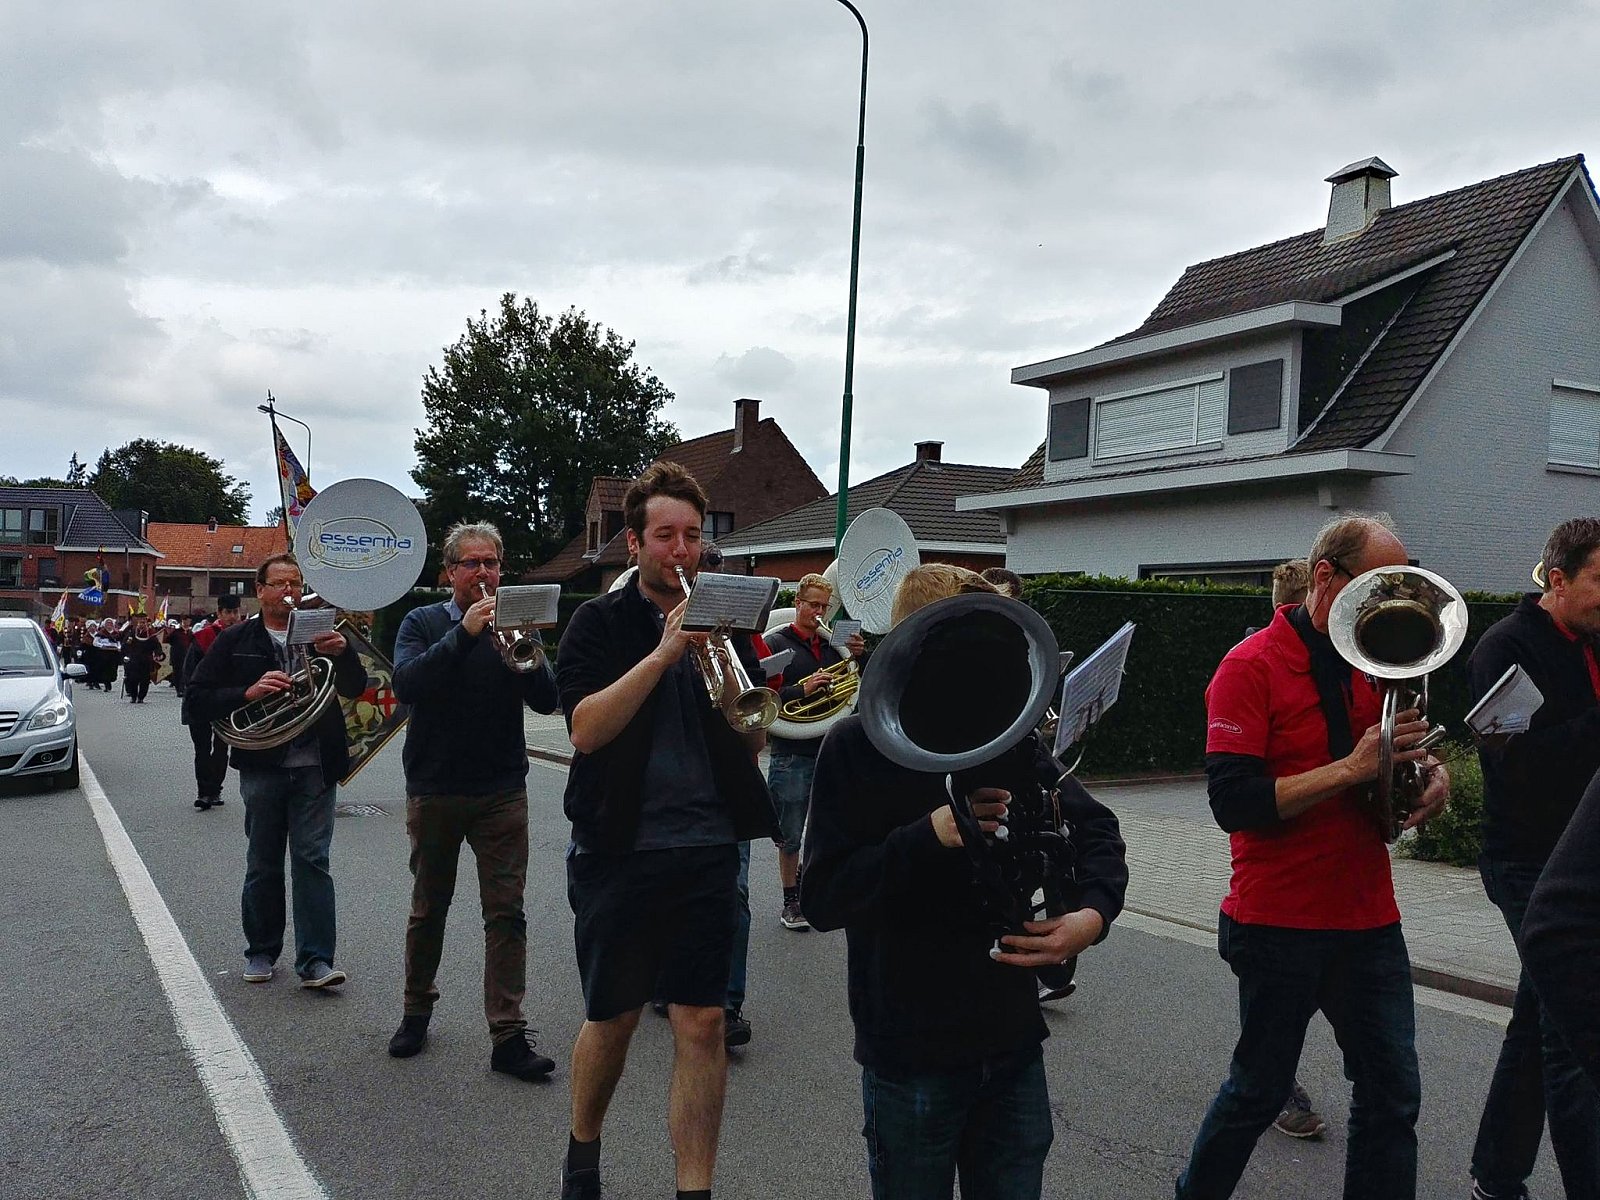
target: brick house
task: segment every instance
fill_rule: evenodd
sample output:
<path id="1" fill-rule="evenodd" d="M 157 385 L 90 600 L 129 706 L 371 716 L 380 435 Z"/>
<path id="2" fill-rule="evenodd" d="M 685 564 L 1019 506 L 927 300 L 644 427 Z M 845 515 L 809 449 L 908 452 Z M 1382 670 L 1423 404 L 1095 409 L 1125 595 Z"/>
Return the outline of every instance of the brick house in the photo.
<path id="1" fill-rule="evenodd" d="M 760 418 L 760 400 L 743 398 L 736 401 L 734 428 L 682 442 L 663 451 L 657 460 L 680 463 L 696 478 L 709 499 L 703 535 L 724 545 L 732 533 L 825 496 L 827 490 L 773 418 Z M 604 591 L 629 563 L 623 520 L 623 497 L 632 480 L 618 477 L 596 477 L 592 482 L 585 513 L 584 529 L 553 557 L 522 577 L 527 583 L 559 583 L 570 592 L 587 593 Z"/>
<path id="2" fill-rule="evenodd" d="M 1332 174 L 1326 227 L 1188 267 L 1141 326 L 1102 345 L 1013 369 L 1011 381 L 1046 393 L 1036 410 L 1046 440 L 1006 485 L 962 498 L 957 507 L 1004 518 L 1010 567 L 1023 574 L 1058 571 L 1263 582 L 1277 562 L 1306 553 L 1318 528 L 1340 512 L 1389 512 L 1412 556 L 1463 589 L 1522 591 L 1550 529 L 1564 519 L 1600 510 L 1600 205 L 1581 156 L 1555 161 L 1408 203 L 1390 205 L 1392 168 L 1372 157 Z"/>
<path id="3" fill-rule="evenodd" d="M 199 615 L 216 611 L 216 598 L 230 594 L 243 597 L 242 612 L 248 616 L 255 611 L 255 573 L 261 561 L 288 548 L 287 530 L 281 525 L 259 527 L 223 525 L 213 521 L 206 523 L 149 523 L 148 540 L 165 556 L 154 577 L 156 594 L 167 597 L 169 616 Z"/>
<path id="4" fill-rule="evenodd" d="M 922 562 L 946 562 L 980 571 L 987 567 L 1006 565 L 1006 546 L 1002 521 L 994 513 L 958 511 L 955 502 L 959 496 L 1001 487 L 1015 475 L 1015 469 L 942 462 L 942 441 L 917 442 L 913 462 L 848 489 L 846 510 L 852 517 L 869 508 L 884 507 L 896 512 L 912 528 Z M 836 524 L 836 496 L 825 496 L 766 521 L 745 527 L 719 542 L 726 556 L 725 572 L 775 576 L 792 585 L 808 572 L 822 572 L 833 559 Z"/>
<path id="5" fill-rule="evenodd" d="M 161 554 L 147 539 L 148 515 L 141 511 L 113 511 L 97 494 L 85 488 L 0 486 L 0 609 L 46 618 L 64 591 L 68 596 L 68 615 L 95 618 L 129 616 L 141 598 L 148 612 L 154 613 L 154 575 Z M 86 585 L 85 572 L 102 563 L 109 574 L 105 602 L 97 607 L 77 599 Z"/>

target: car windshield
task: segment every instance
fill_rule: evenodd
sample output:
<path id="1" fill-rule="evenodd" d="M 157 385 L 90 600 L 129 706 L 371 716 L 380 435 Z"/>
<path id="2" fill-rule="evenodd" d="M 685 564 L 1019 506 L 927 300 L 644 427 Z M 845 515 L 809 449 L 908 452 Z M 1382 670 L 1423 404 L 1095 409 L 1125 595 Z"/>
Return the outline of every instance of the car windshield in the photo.
<path id="1" fill-rule="evenodd" d="M 33 675 L 43 675 L 52 673 L 53 665 L 50 653 L 42 637 L 32 629 L 24 628 L 0 628 L 0 676 Z"/>

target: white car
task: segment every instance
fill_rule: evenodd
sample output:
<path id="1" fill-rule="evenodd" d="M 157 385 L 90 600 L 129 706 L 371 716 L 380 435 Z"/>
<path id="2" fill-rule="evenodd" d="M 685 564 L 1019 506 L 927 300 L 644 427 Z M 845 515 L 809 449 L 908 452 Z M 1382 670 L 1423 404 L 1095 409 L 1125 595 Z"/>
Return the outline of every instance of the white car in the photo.
<path id="1" fill-rule="evenodd" d="M 79 776 L 72 680 L 88 674 L 81 664 L 62 665 L 40 625 L 30 618 L 0 615 L 0 778 L 47 776 L 58 786 L 77 787 Z"/>

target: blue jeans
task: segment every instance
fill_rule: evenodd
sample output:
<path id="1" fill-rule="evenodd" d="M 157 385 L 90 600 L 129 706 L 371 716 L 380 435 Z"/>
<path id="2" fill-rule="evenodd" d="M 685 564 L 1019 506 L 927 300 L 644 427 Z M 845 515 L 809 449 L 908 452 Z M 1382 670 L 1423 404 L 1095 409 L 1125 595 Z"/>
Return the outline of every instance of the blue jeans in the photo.
<path id="1" fill-rule="evenodd" d="M 749 877 L 751 842 L 745 841 L 739 843 L 739 867 L 737 885 L 739 910 L 725 1008 L 736 1010 L 741 1009 L 745 999 L 747 980 L 747 965 L 750 925 L 749 890 Z"/>
<path id="2" fill-rule="evenodd" d="M 1399 924 L 1363 931 L 1303 930 L 1239 923 L 1220 913 L 1217 946 L 1239 981 L 1241 1031 L 1227 1078 L 1206 1113 L 1175 1193 L 1182 1200 L 1217 1200 L 1231 1195 L 1261 1134 L 1275 1118 L 1292 1087 L 1309 1020 L 1320 1008 L 1332 1026 L 1344 1057 L 1345 1074 L 1353 1085 L 1343 1192 L 1347 1200 L 1411 1200 L 1415 1195 L 1420 1078 L 1415 1048 L 1414 1005 L 1408 953 Z"/>
<path id="3" fill-rule="evenodd" d="M 770 755 L 768 784 L 779 819 L 780 835 L 779 848 L 781 852 L 796 855 L 800 853 L 804 826 L 816 761 L 814 757 L 774 751 Z"/>
<path id="4" fill-rule="evenodd" d="M 1581 1069 L 1562 1037 L 1549 1023 L 1525 970 L 1520 974 L 1512 1011 L 1483 1112 L 1471 1160 L 1472 1177 L 1489 1192 L 1514 1196 L 1533 1170 L 1548 1113 L 1551 1140 L 1567 1196 L 1600 1196 L 1600 1094 Z M 1499 907 L 1514 940 L 1518 939 L 1528 901 L 1541 872 L 1541 864 L 1483 859 L 1478 863 L 1488 898 Z"/>
<path id="5" fill-rule="evenodd" d="M 949 1200 L 958 1174 L 963 1200 L 1037 1200 L 1041 1196 L 1043 1164 L 1054 1135 L 1041 1049 L 1037 1044 L 1019 1053 L 995 1057 L 971 1068 L 905 1076 L 862 1070 L 865 1135 L 873 1200 Z"/>
<path id="6" fill-rule="evenodd" d="M 264 953 L 275 962 L 282 952 L 285 928 L 284 858 L 286 847 L 290 857 L 296 943 L 295 971 L 303 977 L 315 961 L 333 963 L 335 947 L 335 899 L 328 855 L 334 828 L 336 784 L 324 787 L 319 767 L 240 771 L 240 788 L 245 807 L 247 865 L 242 897 L 242 916 L 246 957 Z"/>

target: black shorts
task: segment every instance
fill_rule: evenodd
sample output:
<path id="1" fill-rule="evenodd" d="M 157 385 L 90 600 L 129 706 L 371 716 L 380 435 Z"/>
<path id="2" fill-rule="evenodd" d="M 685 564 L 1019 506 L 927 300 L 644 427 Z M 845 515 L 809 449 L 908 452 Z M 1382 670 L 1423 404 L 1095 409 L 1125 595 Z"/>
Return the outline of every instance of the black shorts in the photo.
<path id="1" fill-rule="evenodd" d="M 617 854 L 587 853 L 571 855 L 567 861 L 568 897 L 575 916 L 574 936 L 588 1020 L 604 1021 L 638 1009 L 652 999 L 692 1006 L 721 1008 L 725 1004 L 737 922 L 738 846 L 728 844 Z"/>

